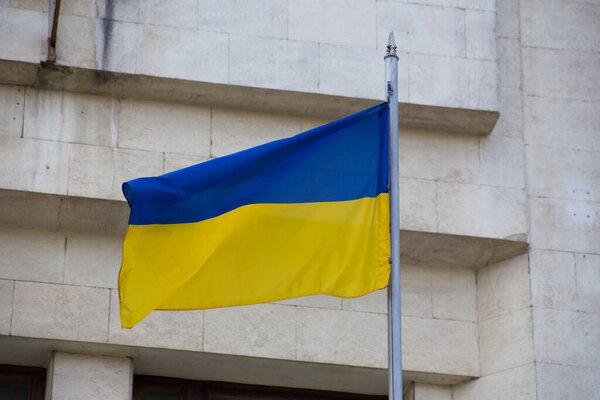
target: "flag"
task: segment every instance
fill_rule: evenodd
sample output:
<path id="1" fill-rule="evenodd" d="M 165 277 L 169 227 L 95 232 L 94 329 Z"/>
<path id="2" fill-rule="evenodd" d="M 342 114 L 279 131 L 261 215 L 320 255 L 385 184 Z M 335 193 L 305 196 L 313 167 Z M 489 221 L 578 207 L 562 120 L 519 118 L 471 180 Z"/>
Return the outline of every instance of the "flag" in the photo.
<path id="1" fill-rule="evenodd" d="M 348 298 L 360 296 L 387 286 L 390 269 L 388 170 L 388 104 L 383 103 L 350 116 L 296 135 L 160 176 L 135 179 L 123 184 L 123 191 L 131 209 L 129 224 L 123 245 L 123 256 L 119 279 L 120 314 L 122 327 L 131 328 L 154 310 L 190 310 L 254 304 L 316 294 L 325 294 Z"/>

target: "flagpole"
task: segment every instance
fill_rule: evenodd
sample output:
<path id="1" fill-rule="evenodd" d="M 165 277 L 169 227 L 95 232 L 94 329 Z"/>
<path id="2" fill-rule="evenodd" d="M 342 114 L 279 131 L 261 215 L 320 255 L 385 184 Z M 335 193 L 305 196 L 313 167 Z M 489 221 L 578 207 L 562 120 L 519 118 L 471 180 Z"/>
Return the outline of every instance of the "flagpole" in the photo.
<path id="1" fill-rule="evenodd" d="M 393 32 L 390 32 L 385 58 L 386 70 L 386 90 L 389 107 L 389 168 L 391 249 L 391 273 L 388 288 L 388 382 L 389 386 L 388 395 L 390 400 L 402 400 L 402 353 L 401 330 L 401 300 L 400 277 L 400 262 L 399 189 L 398 132 L 398 60 Z"/>

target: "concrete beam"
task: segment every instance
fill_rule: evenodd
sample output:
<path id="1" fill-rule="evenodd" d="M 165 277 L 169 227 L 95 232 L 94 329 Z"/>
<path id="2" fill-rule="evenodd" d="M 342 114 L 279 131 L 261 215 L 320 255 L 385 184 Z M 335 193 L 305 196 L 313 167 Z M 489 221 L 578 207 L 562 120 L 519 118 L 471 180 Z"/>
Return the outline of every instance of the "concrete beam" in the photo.
<path id="1" fill-rule="evenodd" d="M 124 236 L 127 226 L 129 209 L 125 201 L 107 200 L 7 190 L 0 190 L 0 209 L 12 211 L 0 214 L 0 225 L 6 225 L 15 227 L 66 232 L 85 232 L 93 234 Z M 528 245 L 524 237 L 502 239 L 410 230 L 401 230 L 401 255 L 403 264 L 476 269 L 514 257 L 527 251 Z"/>
<path id="2" fill-rule="evenodd" d="M 263 358 L 221 354 L 98 343 L 88 343 L 62 340 L 18 337 L 12 336 L 0 336 L 0 363 L 6 364 L 48 367 L 48 361 L 54 352 L 86 354 L 106 357 L 133 358 L 133 374 L 175 377 L 186 379 L 233 382 L 265 385 L 383 395 L 387 394 L 387 370 L 382 368 L 372 368 Z M 425 383 L 450 385 L 471 380 L 474 376 L 468 376 L 408 371 L 403 371 L 404 382 L 417 381 Z"/>
<path id="3" fill-rule="evenodd" d="M 211 105 L 224 107 L 294 115 L 334 120 L 372 106 L 380 102 L 374 99 L 347 97 L 314 93 L 214 83 L 131 74 L 61 66 L 43 67 L 37 64 L 13 61 L 0 60 L 0 83 L 20 85 L 56 90 L 60 90 L 152 100 L 180 102 L 198 105 Z M 403 102 L 399 104 L 399 125 L 475 135 L 490 135 L 499 115 L 497 111 L 444 107 Z"/>

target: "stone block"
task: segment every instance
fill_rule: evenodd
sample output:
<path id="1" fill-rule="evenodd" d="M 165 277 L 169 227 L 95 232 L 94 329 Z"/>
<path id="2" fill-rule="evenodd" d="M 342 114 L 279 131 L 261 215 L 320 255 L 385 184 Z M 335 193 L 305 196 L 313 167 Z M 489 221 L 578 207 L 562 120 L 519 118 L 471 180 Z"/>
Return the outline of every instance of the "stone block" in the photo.
<path id="1" fill-rule="evenodd" d="M 525 400 L 537 400 L 536 383 L 536 372 L 534 363 L 525 365 L 500 372 L 487 376 L 454 387 L 453 400 L 481 400 L 479 399 L 494 400 L 516 399 Z"/>
<path id="2" fill-rule="evenodd" d="M 558 198 L 587 201 L 600 201 L 600 151 L 591 151 L 560 148 L 553 148 L 542 146 L 530 146 L 526 150 L 527 159 L 528 193 L 533 196 Z"/>
<path id="3" fill-rule="evenodd" d="M 119 309 L 119 296 L 117 290 L 111 290 L 111 306 L 108 339 L 109 343 L 148 347 L 195 351 L 203 351 L 203 327 L 204 311 L 200 310 L 188 311 L 154 311 L 131 329 L 121 329 Z"/>
<path id="4" fill-rule="evenodd" d="M 529 308 L 531 304 L 529 274 L 529 263 L 528 256 L 525 254 L 502 262 L 485 267 L 477 272 L 477 307 L 480 322 L 488 319 L 494 317 L 525 308 Z"/>
<path id="5" fill-rule="evenodd" d="M 600 291 L 598 288 L 598 282 L 600 282 L 600 256 L 591 254 L 577 254 L 575 257 L 575 261 L 577 288 L 578 305 L 580 310 L 591 312 L 600 312 Z"/>
<path id="6" fill-rule="evenodd" d="M 72 15 L 92 17 L 96 17 L 98 13 L 96 2 L 95 0 L 62 0 L 60 7 L 60 15 Z"/>
<path id="7" fill-rule="evenodd" d="M 600 151 L 600 113 L 598 113 L 600 102 L 591 102 L 571 100 L 553 99 L 527 96 L 523 98 L 524 108 L 524 122 L 523 127 L 526 144 L 545 146 L 559 147 L 573 149 Z M 568 136 L 565 132 L 569 132 Z"/>
<path id="8" fill-rule="evenodd" d="M 228 35 L 223 33 L 207 32 L 150 25 L 143 25 L 141 29 L 141 35 L 138 53 L 138 73 L 146 75 L 218 83 L 226 83 L 228 75 Z M 245 64 L 243 61 L 237 64 Z"/>
<path id="9" fill-rule="evenodd" d="M 287 1 L 281 0 L 270 0 L 258 2 L 241 2 L 234 0 L 199 0 L 199 16 L 198 29 L 203 30 L 222 32 L 244 35 L 286 38 L 288 30 Z"/>
<path id="10" fill-rule="evenodd" d="M 95 69 L 99 67 L 96 57 L 96 21 L 92 18 L 69 15 L 63 15 L 59 18 L 58 31 L 60 34 L 60 40 L 56 48 L 56 60 L 58 64 L 76 67 Z"/>
<path id="11" fill-rule="evenodd" d="M 439 232 L 459 234 L 471 236 L 480 236 L 498 238 L 507 238 L 514 235 L 519 235 L 527 232 L 526 199 L 524 190 L 519 189 L 474 185 L 440 182 L 436 182 L 437 193 L 438 227 Z"/>
<path id="12" fill-rule="evenodd" d="M 409 54 L 409 102 L 419 104 L 471 109 L 492 110 L 497 110 L 497 65 L 495 61 L 467 59 L 463 58 L 415 54 Z M 430 27 L 429 23 L 423 26 Z"/>
<path id="13" fill-rule="evenodd" d="M 275 303 L 281 304 L 297 306 L 305 307 L 320 308 L 324 308 L 340 310 L 342 309 L 342 299 L 338 297 L 326 295 L 314 295 L 310 296 L 307 296 L 278 301 Z"/>
<path id="14" fill-rule="evenodd" d="M 572 253 L 534 249 L 530 250 L 530 264 L 531 286 L 532 306 L 537 307 L 559 309 L 566 309 L 577 310 L 577 292 L 574 256 Z"/>
<path id="15" fill-rule="evenodd" d="M 11 172 L 0 175 L 0 187 L 13 190 L 32 191 L 57 194 L 63 194 L 67 193 L 68 171 L 69 144 L 22 138 L 0 137 L 0 170 Z"/>
<path id="16" fill-rule="evenodd" d="M 500 114 L 492 133 L 493 136 L 502 136 L 522 138 L 523 113 L 522 104 L 521 89 L 499 86 L 498 91 L 498 98 Z"/>
<path id="17" fill-rule="evenodd" d="M 25 88 L 20 86 L 16 86 L 0 85 L 0 136 L 22 137 L 22 130 L 24 106 L 24 98 Z"/>
<path id="18" fill-rule="evenodd" d="M 161 153 L 120 149 L 115 149 L 107 147 L 80 145 L 73 145 L 71 153 L 69 183 L 69 195 L 87 197 L 123 200 L 123 195 L 121 189 L 122 183 L 131 179 L 146 176 L 154 176 L 161 175 L 163 171 L 163 157 Z"/>
<path id="19" fill-rule="evenodd" d="M 49 13 L 49 6 L 48 2 L 41 1 L 37 0 L 10 0 L 10 7 L 13 8 L 19 9 L 36 11 L 44 13 Z"/>
<path id="20" fill-rule="evenodd" d="M 360 48 L 326 44 L 319 44 L 319 89 L 322 93 L 342 96 L 384 100 L 385 92 L 384 80 L 385 66 L 381 59 L 381 50 L 372 48 Z M 399 74 L 399 101 L 408 101 L 408 56 L 403 53 L 398 54 L 402 59 L 398 61 Z"/>
<path id="21" fill-rule="evenodd" d="M 10 335 L 10 330 L 13 301 L 14 281 L 8 280 L 0 280 L 0 335 Z"/>
<path id="22" fill-rule="evenodd" d="M 497 136 L 493 135 L 479 138 L 480 175 L 476 182 L 486 185 L 509 187 L 521 189 L 525 189 L 525 148 L 522 139 Z"/>
<path id="23" fill-rule="evenodd" d="M 536 370 L 538 393 L 538 399 L 545 400 L 593 399 L 600 391 L 600 375 L 597 368 L 589 368 L 574 366 L 540 363 L 536 363 Z"/>
<path id="24" fill-rule="evenodd" d="M 403 370 L 455 375 L 479 376 L 479 355 L 477 339 L 477 324 L 473 322 L 432 319 L 426 319 L 406 316 L 402 318 L 402 324 Z"/>
<path id="25" fill-rule="evenodd" d="M 452 388 L 448 386 L 435 385 L 416 382 L 415 381 L 413 391 L 414 389 L 414 396 L 411 400 L 452 400 Z"/>
<path id="26" fill-rule="evenodd" d="M 354 298 L 342 299 L 342 310 L 387 314 L 387 289 L 381 289 L 360 297 Z"/>
<path id="27" fill-rule="evenodd" d="M 399 133 L 399 172 L 401 177 L 471 183 L 475 181 L 478 171 L 478 138 L 470 135 L 459 135 L 451 136 L 446 133 L 408 128 L 403 127 Z"/>
<path id="28" fill-rule="evenodd" d="M 288 4 L 288 38 L 292 40 L 334 44 L 358 47 L 376 48 L 376 37 L 377 17 L 375 1 L 371 0 L 354 0 L 350 1 L 338 0 L 290 0 Z"/>
<path id="29" fill-rule="evenodd" d="M 581 312 L 547 309 L 533 308 L 533 316 L 534 338 L 536 362 L 540 362 L 556 364 L 571 365 L 600 369 L 600 313 Z"/>
<path id="30" fill-rule="evenodd" d="M 600 53 L 582 52 L 562 50 L 546 49 L 523 47 L 522 52 L 523 80 L 523 91 L 525 96 L 533 96 L 554 98 L 571 99 L 582 101 L 600 101 Z M 558 75 L 562 79 L 555 79 Z"/>
<path id="31" fill-rule="evenodd" d="M 121 263 L 122 243 L 122 238 L 117 236 L 107 236 L 95 235 L 80 233 L 71 233 L 67 235 L 64 274 L 64 283 L 69 284 L 76 285 L 111 288 L 116 288 L 118 283 L 118 275 Z"/>
<path id="32" fill-rule="evenodd" d="M 432 302 L 433 314 L 433 318 L 448 319 L 466 321 L 477 321 L 475 272 L 471 270 L 451 268 L 431 268 Z"/>
<path id="33" fill-rule="evenodd" d="M 15 283 L 11 335 L 19 336 L 97 342 L 106 342 L 108 331 L 109 303 L 109 290 L 107 289 L 17 281 Z"/>
<path id="34" fill-rule="evenodd" d="M 600 11 L 600 4 L 591 4 L 573 3 L 561 1 L 550 1 L 528 0 L 521 3 L 520 13 L 521 17 L 522 41 L 523 45 L 533 47 L 553 48 L 561 50 L 565 49 L 592 52 L 600 51 Z"/>
<path id="35" fill-rule="evenodd" d="M 519 14 L 520 8 L 520 4 L 519 0 L 504 0 L 506 1 L 497 2 L 496 7 L 497 20 L 496 25 L 497 36 L 500 38 L 513 38 L 518 39 L 520 36 L 520 18 Z"/>
<path id="36" fill-rule="evenodd" d="M 533 333 L 531 308 L 525 308 L 520 310 L 482 321 L 479 324 L 479 343 L 481 374 L 485 376 L 534 362 L 533 343 Z"/>
<path id="37" fill-rule="evenodd" d="M 401 294 L 402 316 L 411 316 L 425 318 L 432 318 L 433 314 L 432 307 L 432 295 L 431 272 L 431 268 L 424 266 L 415 266 L 407 264 L 401 264 Z"/>
<path id="38" fill-rule="evenodd" d="M 6 279 L 25 280 L 44 282 L 62 282 L 63 275 L 65 236 L 59 233 L 24 229 L 1 227 L 0 232 L 0 272 L 0 278 Z"/>
<path id="39" fill-rule="evenodd" d="M 293 136 L 301 131 L 300 117 L 228 109 L 222 108 L 214 108 L 212 115 L 212 141 L 211 156 L 218 157 L 243 150 L 278 139 Z"/>
<path id="40" fill-rule="evenodd" d="M 253 37 L 238 35 L 230 35 L 229 46 L 229 60 L 230 60 L 228 80 L 229 84 L 285 90 L 290 90 L 306 92 L 319 92 L 319 75 L 318 67 L 319 61 L 319 43 L 304 42 L 280 39 Z"/>
<path id="41" fill-rule="evenodd" d="M 208 352 L 285 359 L 295 359 L 296 351 L 296 308 L 277 304 L 262 304 L 249 306 L 204 310 L 204 351 Z"/>
<path id="42" fill-rule="evenodd" d="M 496 13 L 491 11 L 465 10 L 465 17 L 466 45 L 466 54 L 467 58 L 491 60 L 496 60 L 496 34 L 495 30 L 496 24 Z"/>
<path id="43" fill-rule="evenodd" d="M 114 176 L 116 172 L 114 165 L 114 154 L 115 150 L 110 147 L 106 147 L 79 145 L 74 145 L 71 150 L 70 158 L 69 187 L 68 195 L 75 196 L 98 198 L 109 198 L 113 195 Z"/>
<path id="44" fill-rule="evenodd" d="M 211 108 L 172 103 L 168 104 L 150 101 L 121 99 L 118 123 L 119 147 L 123 148 L 136 149 L 160 152 L 170 152 L 208 157 L 210 152 Z"/>
<path id="45" fill-rule="evenodd" d="M 174 27 L 182 29 L 197 29 L 199 17 L 199 13 L 204 11 L 198 9 L 199 5 L 197 0 L 171 0 L 167 2 L 156 0 L 144 0 L 139 2 L 140 18 L 141 22 L 150 25 L 161 25 Z"/>
<path id="46" fill-rule="evenodd" d="M 126 21 L 139 23 L 142 19 L 142 12 L 141 7 L 143 4 L 139 0 L 121 1 L 95 0 L 97 5 L 98 17 L 102 19 L 110 19 L 118 21 Z"/>
<path id="47" fill-rule="evenodd" d="M 435 182 L 430 180 L 400 178 L 399 184 L 400 188 L 400 223 L 401 229 L 424 231 L 435 231 L 437 222 L 435 217 L 436 213 Z M 409 154 L 404 155 L 409 156 Z"/>
<path id="48" fill-rule="evenodd" d="M 126 73 L 132 74 L 136 73 L 138 47 L 138 25 L 132 23 L 100 19 L 95 19 L 95 50 L 96 62 L 100 69 L 107 71 Z M 104 83 L 101 76 L 98 83 Z"/>
<path id="49" fill-rule="evenodd" d="M 133 364 L 131 359 L 126 357 L 113 357 L 55 352 L 52 356 L 48 380 L 49 399 L 56 400 L 100 399 L 123 400 L 131 400 L 133 372 Z"/>
<path id="50" fill-rule="evenodd" d="M 499 85 L 507 87 L 517 88 L 521 88 L 521 45 L 518 39 L 499 38 L 497 41 L 498 61 L 498 79 Z"/>
<path id="51" fill-rule="evenodd" d="M 42 50 L 47 46 L 47 15 L 42 12 L 11 8 L 2 7 L 0 10 L 0 37 L 2 37 L 2 46 L 0 46 L 0 59 L 36 63 L 40 63 Z"/>
<path id="52" fill-rule="evenodd" d="M 596 253 L 600 239 L 600 203 L 558 199 L 530 197 L 530 246 L 554 250 L 562 250 L 583 253 Z M 558 236 L 556 232 L 562 233 Z"/>
<path id="53" fill-rule="evenodd" d="M 114 119 L 116 110 L 115 104 L 112 98 L 100 96 L 60 91 L 53 91 L 27 88 L 25 99 L 27 105 L 25 111 L 23 131 L 23 136 L 25 137 L 56 141 L 108 146 L 116 146 L 117 129 Z"/>
<path id="54" fill-rule="evenodd" d="M 177 170 L 191 166 L 210 160 L 210 157 L 201 156 L 197 156 L 182 154 L 164 153 L 164 173 L 168 173 Z"/>
<path id="55" fill-rule="evenodd" d="M 465 29 L 465 11 L 457 8 L 443 7 L 433 7 L 422 5 L 397 2 L 377 2 L 377 44 L 379 49 L 385 49 L 390 31 L 394 32 L 398 50 L 402 52 L 431 54 L 458 57 L 465 57 L 466 53 L 465 44 L 466 40 Z"/>
<path id="56" fill-rule="evenodd" d="M 328 363 L 383 368 L 387 365 L 387 317 L 383 314 L 304 308 L 297 308 L 297 342 L 296 359 L 300 361 Z"/>

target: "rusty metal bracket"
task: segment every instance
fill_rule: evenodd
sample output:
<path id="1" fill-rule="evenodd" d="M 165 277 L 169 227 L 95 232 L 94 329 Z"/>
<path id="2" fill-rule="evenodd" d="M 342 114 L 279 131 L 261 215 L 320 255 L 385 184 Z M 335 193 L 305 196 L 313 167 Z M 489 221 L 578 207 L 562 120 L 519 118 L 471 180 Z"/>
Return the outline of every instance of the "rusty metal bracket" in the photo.
<path id="1" fill-rule="evenodd" d="M 46 60 L 41 62 L 41 66 L 54 66 L 56 59 L 56 51 L 57 35 L 59 16 L 61 0 L 52 0 L 50 6 L 50 13 L 52 17 L 51 25 L 49 31 L 47 56 Z"/>

